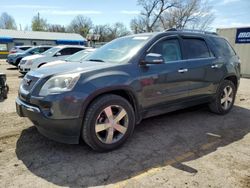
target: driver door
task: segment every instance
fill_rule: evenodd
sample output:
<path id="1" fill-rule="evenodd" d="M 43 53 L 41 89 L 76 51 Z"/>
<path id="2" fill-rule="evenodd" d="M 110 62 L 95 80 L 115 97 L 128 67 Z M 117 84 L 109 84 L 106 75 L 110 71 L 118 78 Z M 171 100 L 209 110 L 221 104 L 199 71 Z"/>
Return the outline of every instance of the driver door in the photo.
<path id="1" fill-rule="evenodd" d="M 167 104 L 176 103 L 183 101 L 188 97 L 188 80 L 185 73 L 186 67 L 187 66 L 186 61 L 182 60 L 182 54 L 180 44 L 178 37 L 164 37 L 156 42 L 147 52 L 146 54 L 152 53 L 161 54 L 164 59 L 164 63 L 160 64 L 149 64 L 141 67 L 141 77 L 140 82 L 142 90 L 141 95 L 142 104 L 144 109 L 150 109 L 155 107 L 160 108 Z"/>

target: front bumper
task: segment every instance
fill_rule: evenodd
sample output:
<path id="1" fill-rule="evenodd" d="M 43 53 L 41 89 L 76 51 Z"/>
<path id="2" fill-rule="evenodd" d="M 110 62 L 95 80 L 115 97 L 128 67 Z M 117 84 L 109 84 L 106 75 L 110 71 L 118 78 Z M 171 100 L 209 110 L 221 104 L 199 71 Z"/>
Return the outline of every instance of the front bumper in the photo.
<path id="1" fill-rule="evenodd" d="M 39 107 L 31 105 L 17 98 L 16 101 L 16 110 L 19 116 L 22 117 L 28 117 L 34 124 L 37 128 L 40 133 L 45 136 L 53 140 L 64 143 L 73 144 L 78 144 L 80 139 L 82 123 L 82 119 L 80 118 L 68 119 L 50 119 L 43 114 Z"/>
<path id="2" fill-rule="evenodd" d="M 18 66 L 19 72 L 23 74 L 25 74 L 30 71 L 30 68 L 25 68 L 19 65 Z"/>
<path id="3" fill-rule="evenodd" d="M 6 61 L 8 64 L 16 66 L 14 60 L 15 59 L 6 59 Z"/>

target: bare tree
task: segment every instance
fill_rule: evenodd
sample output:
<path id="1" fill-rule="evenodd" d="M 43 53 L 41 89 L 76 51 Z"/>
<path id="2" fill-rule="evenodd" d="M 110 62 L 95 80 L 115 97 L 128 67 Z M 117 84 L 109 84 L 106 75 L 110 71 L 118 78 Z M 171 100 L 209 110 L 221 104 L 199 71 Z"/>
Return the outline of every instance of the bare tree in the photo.
<path id="1" fill-rule="evenodd" d="M 37 15 L 33 17 L 32 22 L 32 26 L 31 24 L 32 31 L 47 31 L 48 27 L 47 20 L 40 17 L 40 16 L 39 12 Z"/>
<path id="2" fill-rule="evenodd" d="M 108 37 L 109 33 L 108 27 L 110 26 L 106 25 L 96 25 L 93 29 L 93 34 L 98 34 L 100 36 L 99 41 L 100 42 L 107 42 L 109 41 Z"/>
<path id="3" fill-rule="evenodd" d="M 188 28 L 204 30 L 209 29 L 209 27 L 213 21 L 214 20 L 214 16 L 212 12 L 212 7 L 208 4 L 207 0 L 179 0 L 177 6 L 173 7 L 166 12 L 163 13 L 160 17 L 160 21 L 164 29 L 173 28 L 180 28 L 178 29 Z"/>
<path id="4" fill-rule="evenodd" d="M 144 30 L 147 32 L 152 32 L 158 29 L 158 25 L 160 17 L 164 12 L 173 7 L 176 5 L 176 1 L 174 0 L 138 0 L 138 6 L 139 4 L 142 8 L 139 18 L 138 18 L 131 23 L 132 27 L 134 27 L 133 30 L 136 29 L 140 31 Z M 143 28 L 140 27 L 144 24 L 146 26 Z"/>
<path id="5" fill-rule="evenodd" d="M 109 33 L 109 38 L 112 40 L 119 37 L 125 36 L 129 34 L 130 34 L 130 33 L 126 27 L 125 26 L 125 25 L 119 22 L 115 23 L 111 26 L 108 27 Z"/>
<path id="6" fill-rule="evenodd" d="M 86 37 L 86 36 L 90 31 L 93 27 L 93 24 L 90 18 L 82 16 L 83 15 L 79 15 L 77 16 L 73 19 L 68 27 L 68 31 L 71 32 L 79 33 L 80 34 L 84 37 Z"/>
<path id="7" fill-rule="evenodd" d="M 3 29 L 12 29 L 16 30 L 17 28 L 14 18 L 5 12 L 1 14 L 0 19 L 0 28 Z"/>
<path id="8" fill-rule="evenodd" d="M 142 33 L 146 32 L 146 29 L 145 24 L 146 26 L 145 20 L 141 17 L 136 18 L 132 19 L 130 23 L 130 27 L 133 32 L 133 33 L 137 34 L 138 33 Z"/>
<path id="9" fill-rule="evenodd" d="M 66 32 L 66 28 L 63 26 L 59 24 L 49 24 L 48 27 L 48 31 L 51 32 Z"/>
<path id="10" fill-rule="evenodd" d="M 93 32 L 95 34 L 99 34 L 100 36 L 99 41 L 102 42 L 108 42 L 116 38 L 128 35 L 130 32 L 126 27 L 124 24 L 118 22 L 111 25 L 98 25 L 94 27 Z"/>

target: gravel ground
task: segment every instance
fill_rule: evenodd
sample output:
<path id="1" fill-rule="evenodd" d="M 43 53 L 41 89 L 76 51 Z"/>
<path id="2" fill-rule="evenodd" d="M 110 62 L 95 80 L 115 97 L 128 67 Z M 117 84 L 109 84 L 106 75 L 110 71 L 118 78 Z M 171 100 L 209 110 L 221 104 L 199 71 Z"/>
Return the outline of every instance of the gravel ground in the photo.
<path id="1" fill-rule="evenodd" d="M 18 117 L 15 112 L 15 100 L 21 77 L 17 70 L 0 60 L 0 72 L 6 72 L 10 90 L 8 99 L 0 103 L 0 187 L 90 187 L 94 186 L 117 187 L 224 187 L 250 187 L 250 80 L 242 78 L 235 106 L 230 114 L 220 116 L 210 113 L 205 106 L 191 108 L 144 120 L 136 127 L 133 137 L 120 149 L 107 153 L 96 153 L 84 145 L 70 145 L 62 144 L 49 140 L 38 133 L 36 129 L 28 119 Z"/>

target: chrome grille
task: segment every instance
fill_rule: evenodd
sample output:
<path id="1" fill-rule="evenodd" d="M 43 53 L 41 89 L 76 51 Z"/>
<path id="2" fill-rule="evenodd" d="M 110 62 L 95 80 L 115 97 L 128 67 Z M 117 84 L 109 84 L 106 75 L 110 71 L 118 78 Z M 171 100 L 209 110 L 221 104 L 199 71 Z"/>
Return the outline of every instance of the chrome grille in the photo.
<path id="1" fill-rule="evenodd" d="M 27 92 L 31 91 L 31 90 L 35 84 L 36 84 L 39 79 L 38 77 L 30 76 L 31 75 L 26 75 L 23 79 L 21 84 L 21 88 Z"/>

